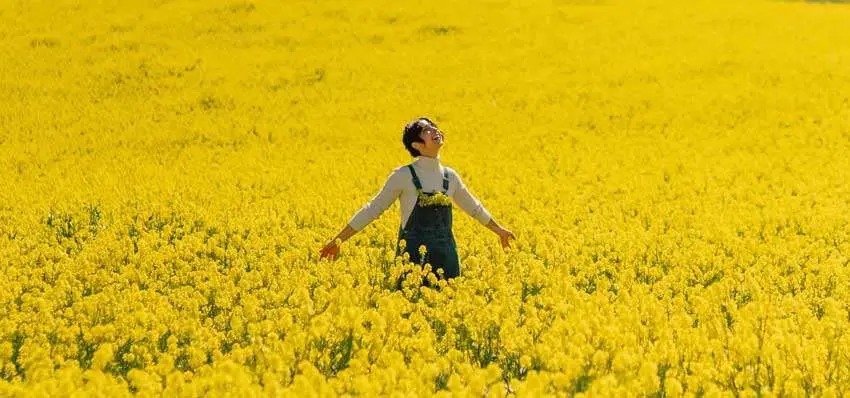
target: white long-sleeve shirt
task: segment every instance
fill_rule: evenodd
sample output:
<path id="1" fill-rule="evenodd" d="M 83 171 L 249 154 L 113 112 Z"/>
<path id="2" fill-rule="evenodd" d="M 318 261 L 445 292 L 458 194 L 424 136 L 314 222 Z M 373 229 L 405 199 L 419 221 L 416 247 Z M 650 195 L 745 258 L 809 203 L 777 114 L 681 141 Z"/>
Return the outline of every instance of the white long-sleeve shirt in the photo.
<path id="1" fill-rule="evenodd" d="M 400 201 L 400 227 L 405 226 L 412 212 L 417 200 L 417 193 L 410 170 L 406 165 L 393 169 L 381 190 L 350 219 L 348 223 L 355 231 L 360 231 L 385 211 L 397 197 Z M 466 188 L 457 172 L 451 168 L 440 164 L 439 154 L 437 158 L 422 156 L 418 157 L 412 164 L 424 192 L 430 192 L 443 191 L 443 169 L 447 169 L 449 182 L 447 194 L 462 210 L 484 225 L 488 224 L 491 218 L 490 214 L 477 198 Z"/>

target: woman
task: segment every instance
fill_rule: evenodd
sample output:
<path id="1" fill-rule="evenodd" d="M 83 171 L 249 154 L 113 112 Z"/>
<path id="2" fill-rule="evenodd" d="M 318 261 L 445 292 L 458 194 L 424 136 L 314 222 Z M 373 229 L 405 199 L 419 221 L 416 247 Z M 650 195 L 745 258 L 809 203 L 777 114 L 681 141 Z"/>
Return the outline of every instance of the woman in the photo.
<path id="1" fill-rule="evenodd" d="M 452 207 L 450 198 L 464 211 L 499 236 L 503 249 L 510 246 L 509 239 L 516 239 L 511 232 L 498 224 L 474 195 L 466 188 L 457 172 L 440 164 L 439 152 L 444 143 L 444 135 L 430 118 L 421 117 L 407 124 L 403 132 L 402 142 L 411 156 L 418 157 L 413 163 L 394 169 L 380 191 L 352 217 L 343 229 L 320 250 L 321 258 L 335 259 L 340 250 L 337 239 L 343 242 L 361 230 L 386 210 L 396 198 L 400 198 L 400 211 L 401 221 L 398 240 L 404 239 L 406 244 L 404 248 L 414 263 L 430 263 L 435 274 L 442 268 L 445 280 L 461 275 L 455 240 L 452 233 Z M 423 259 L 419 250 L 420 245 L 425 245 L 426 251 Z M 401 245 L 397 245 L 396 256 L 402 253 Z"/>

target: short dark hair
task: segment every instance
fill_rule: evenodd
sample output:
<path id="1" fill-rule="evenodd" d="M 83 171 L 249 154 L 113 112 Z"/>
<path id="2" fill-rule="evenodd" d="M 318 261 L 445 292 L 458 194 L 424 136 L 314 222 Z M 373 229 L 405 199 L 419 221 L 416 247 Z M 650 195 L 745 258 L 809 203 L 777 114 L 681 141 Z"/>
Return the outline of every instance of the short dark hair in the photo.
<path id="1" fill-rule="evenodd" d="M 420 117 L 406 124 L 403 131 L 402 143 L 403 141 L 404 146 L 413 157 L 420 156 L 420 152 L 412 146 L 412 143 L 417 142 L 424 142 L 419 136 L 426 124 L 434 128 L 438 127 L 433 121 L 426 117 Z"/>

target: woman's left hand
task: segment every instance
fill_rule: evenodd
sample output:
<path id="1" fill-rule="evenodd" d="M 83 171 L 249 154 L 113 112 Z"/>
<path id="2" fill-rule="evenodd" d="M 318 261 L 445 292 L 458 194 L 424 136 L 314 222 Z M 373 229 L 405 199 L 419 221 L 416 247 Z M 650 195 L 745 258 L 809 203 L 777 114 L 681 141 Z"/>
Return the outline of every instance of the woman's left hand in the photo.
<path id="1" fill-rule="evenodd" d="M 516 239 L 514 235 L 511 231 L 504 228 L 500 228 L 502 229 L 498 232 L 503 250 L 504 249 L 510 248 L 510 240 L 512 239 Z"/>

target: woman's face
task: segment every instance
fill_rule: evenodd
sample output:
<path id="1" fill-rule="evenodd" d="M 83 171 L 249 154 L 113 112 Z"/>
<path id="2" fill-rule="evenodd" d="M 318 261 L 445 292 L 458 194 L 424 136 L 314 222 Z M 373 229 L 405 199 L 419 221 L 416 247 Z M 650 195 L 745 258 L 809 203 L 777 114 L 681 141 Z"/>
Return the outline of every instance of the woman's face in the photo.
<path id="1" fill-rule="evenodd" d="M 444 133 L 437 128 L 423 122 L 424 126 L 422 131 L 419 135 L 423 142 L 422 147 L 419 151 L 426 154 L 436 154 L 445 142 Z"/>

